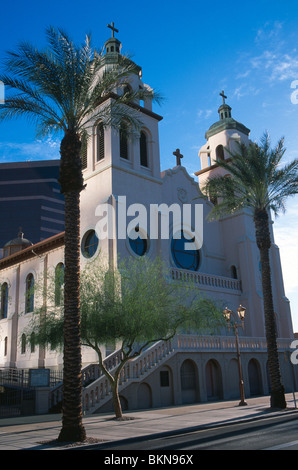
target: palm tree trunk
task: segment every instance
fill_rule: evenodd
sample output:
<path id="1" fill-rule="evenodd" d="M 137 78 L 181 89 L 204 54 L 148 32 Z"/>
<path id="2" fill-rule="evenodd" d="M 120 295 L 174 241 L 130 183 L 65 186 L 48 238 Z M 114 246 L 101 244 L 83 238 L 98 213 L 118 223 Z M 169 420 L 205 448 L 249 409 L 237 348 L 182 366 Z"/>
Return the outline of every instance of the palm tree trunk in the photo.
<path id="1" fill-rule="evenodd" d="M 58 441 L 83 441 L 86 437 L 82 421 L 82 389 L 81 356 L 80 315 L 80 192 L 83 188 L 82 181 L 82 172 L 79 160 L 81 144 L 77 135 L 73 133 L 67 133 L 61 143 L 61 158 L 60 177 L 61 191 L 65 196 L 65 260 L 64 283 L 64 343 L 63 372 L 63 406 L 62 427 Z"/>
<path id="2" fill-rule="evenodd" d="M 256 210 L 254 216 L 254 220 L 256 232 L 256 239 L 260 254 L 261 269 L 263 298 L 264 309 L 265 325 L 267 345 L 268 363 L 269 374 L 271 383 L 271 402 L 270 404 L 272 408 L 286 408 L 286 404 L 283 384 L 282 386 L 279 362 L 277 344 L 277 333 L 274 312 L 271 277 L 271 272 L 269 252 L 271 244 L 269 225 L 269 218 L 267 210 Z"/>

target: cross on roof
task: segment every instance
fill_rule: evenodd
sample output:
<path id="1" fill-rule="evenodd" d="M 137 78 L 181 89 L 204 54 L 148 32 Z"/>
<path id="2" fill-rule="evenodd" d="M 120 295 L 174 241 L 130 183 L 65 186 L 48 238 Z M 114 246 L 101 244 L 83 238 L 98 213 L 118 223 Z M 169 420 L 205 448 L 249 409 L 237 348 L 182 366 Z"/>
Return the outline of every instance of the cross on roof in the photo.
<path id="1" fill-rule="evenodd" d="M 107 26 L 108 27 L 112 30 L 112 37 L 114 37 L 114 32 L 117 32 L 118 34 L 119 30 L 114 27 L 114 22 L 111 22 L 111 26 L 109 23 Z"/>
<path id="2" fill-rule="evenodd" d="M 223 100 L 223 104 L 225 104 L 225 100 L 227 97 L 224 93 L 223 89 L 222 92 L 218 95 L 222 96 Z"/>
<path id="3" fill-rule="evenodd" d="M 172 154 L 176 156 L 176 160 L 177 166 L 181 166 L 181 160 L 183 157 L 184 156 L 180 153 L 180 149 L 175 149 L 177 150 L 173 152 L 174 153 Z"/>

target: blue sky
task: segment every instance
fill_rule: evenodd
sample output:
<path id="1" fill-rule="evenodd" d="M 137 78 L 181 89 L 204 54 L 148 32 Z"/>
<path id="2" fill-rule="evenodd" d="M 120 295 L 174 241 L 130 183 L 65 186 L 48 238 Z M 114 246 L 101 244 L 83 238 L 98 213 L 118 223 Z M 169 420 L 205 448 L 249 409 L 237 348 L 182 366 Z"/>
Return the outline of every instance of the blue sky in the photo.
<path id="1" fill-rule="evenodd" d="M 85 33 L 91 32 L 94 45 L 100 49 L 111 34 L 106 25 L 112 21 L 119 30 L 118 38 L 122 41 L 122 51 L 132 54 L 134 61 L 143 68 L 143 81 L 161 92 L 165 98 L 161 107 L 157 106 L 153 109 L 164 117 L 160 125 L 161 168 L 165 169 L 174 166 L 175 158 L 172 154 L 176 148 L 180 148 L 183 155 L 183 164 L 191 174 L 200 169 L 198 150 L 205 143 L 204 133 L 218 117 L 217 110 L 221 102 L 219 92 L 223 89 L 228 97 L 227 102 L 232 108 L 233 117 L 251 129 L 251 140 L 258 140 L 267 129 L 274 145 L 280 137 L 285 136 L 286 160 L 298 159 L 298 105 L 290 96 L 296 90 L 291 87 L 292 82 L 298 79 L 298 2 L 294 0 L 254 0 L 243 2 L 231 0 L 210 2 L 198 0 L 171 1 L 155 0 L 148 2 L 115 0 L 111 2 L 90 0 L 86 2 L 75 0 L 52 0 L 48 2 L 33 0 L 16 0 L 1 7 L 0 58 L 4 57 L 7 50 L 14 49 L 20 41 L 26 40 L 40 47 L 45 44 L 45 28 L 49 25 L 63 27 L 76 41 L 83 42 Z M 275 240 L 280 248 L 286 293 L 291 302 L 294 330 L 298 332 L 298 278 L 297 273 L 298 251 L 298 196 L 288 203 L 287 212 L 275 221 Z M 0 126 L 0 162 L 11 161 L 59 158 L 59 141 L 51 137 L 36 141 L 33 127 L 25 121 L 12 121 Z"/>

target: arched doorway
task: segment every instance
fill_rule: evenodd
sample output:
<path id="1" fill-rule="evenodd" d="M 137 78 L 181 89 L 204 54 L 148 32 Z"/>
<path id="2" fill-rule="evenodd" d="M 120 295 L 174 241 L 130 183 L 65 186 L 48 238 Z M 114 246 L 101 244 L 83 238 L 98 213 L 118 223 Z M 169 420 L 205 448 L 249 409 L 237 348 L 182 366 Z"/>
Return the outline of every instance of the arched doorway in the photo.
<path id="1" fill-rule="evenodd" d="M 262 384 L 260 366 L 257 360 L 255 359 L 251 359 L 248 364 L 248 374 L 249 380 L 250 394 L 251 396 L 260 395 L 263 393 L 262 388 Z"/>
<path id="2" fill-rule="evenodd" d="M 207 401 L 222 399 L 223 395 L 222 390 L 222 376 L 220 367 L 217 361 L 212 359 L 207 362 L 206 367 L 206 375 L 207 397 Z"/>
<path id="3" fill-rule="evenodd" d="M 232 359 L 229 363 L 228 374 L 228 388 L 229 398 L 232 399 L 238 398 L 240 397 L 239 378 L 239 374 L 238 363 L 237 359 Z"/>
<path id="4" fill-rule="evenodd" d="M 198 389 L 199 391 L 198 382 L 197 369 L 195 364 L 192 360 L 188 359 L 183 362 L 180 371 L 181 387 L 182 399 L 182 403 L 194 403 L 199 401 L 199 396 Z"/>
<path id="5" fill-rule="evenodd" d="M 151 408 L 152 406 L 152 394 L 151 387 L 146 383 L 142 383 L 139 385 L 137 397 L 138 403 L 138 409 L 144 409 Z"/>

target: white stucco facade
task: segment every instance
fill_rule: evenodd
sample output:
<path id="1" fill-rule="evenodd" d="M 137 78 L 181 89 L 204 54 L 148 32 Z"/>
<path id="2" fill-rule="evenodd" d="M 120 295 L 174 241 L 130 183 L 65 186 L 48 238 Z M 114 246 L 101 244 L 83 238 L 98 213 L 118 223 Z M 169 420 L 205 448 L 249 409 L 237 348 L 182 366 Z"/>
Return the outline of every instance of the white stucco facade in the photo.
<path id="1" fill-rule="evenodd" d="M 169 239 L 150 238 L 151 229 L 149 217 L 145 226 L 139 225 L 139 233 L 148 237 L 144 255 L 153 259 L 159 255 L 169 267 L 173 280 L 189 274 L 202 292 L 235 311 L 240 304 L 245 306 L 247 310 L 244 329 L 240 335 L 250 340 L 243 352 L 244 374 L 247 384 L 250 380 L 249 361 L 256 361 L 261 393 L 268 392 L 265 349 L 256 346 L 265 337 L 261 280 L 259 268 L 259 257 L 252 218 L 248 211 L 213 222 L 207 222 L 207 216 L 214 205 L 201 195 L 200 184 L 211 174 L 221 171 L 215 164 L 215 159 L 221 151 L 223 158 L 231 158 L 225 149 L 235 150 L 237 142 L 249 143 L 249 130 L 231 117 L 231 109 L 225 104 L 219 108 L 219 121 L 206 132 L 206 142 L 199 151 L 200 167 L 194 180 L 182 165 L 160 171 L 159 123 L 162 118 L 153 112 L 151 102 L 144 105 L 138 104 L 137 111 L 143 123 L 142 130 L 146 136 L 147 166 L 141 165 L 140 150 L 140 133 L 129 138 L 127 158 L 121 158 L 119 131 L 108 128 L 104 129 L 104 157 L 98 160 L 97 124 L 89 131 L 91 137 L 88 142 L 87 161 L 84 176 L 86 187 L 81 194 L 81 235 L 82 245 L 91 231 L 96 231 L 98 223 L 101 219 L 98 208 L 105 203 L 111 204 L 114 209 L 117 222 L 119 214 L 123 214 L 124 197 L 126 206 L 132 211 L 127 217 L 127 225 L 136 217 L 132 204 L 143 204 L 149 216 L 151 204 L 178 204 L 182 210 L 184 204 L 200 204 L 203 209 L 203 243 L 199 253 L 199 261 L 196 269 L 188 270 L 176 265 L 171 246 L 174 227 L 170 226 Z M 222 343 L 208 347 L 181 346 L 181 341 L 174 354 L 153 370 L 129 385 L 122 393 L 128 407 L 141 407 L 150 402 L 152 406 L 193 401 L 205 401 L 210 398 L 211 375 L 216 373 L 217 380 L 221 381 L 219 397 L 228 398 L 237 395 L 237 385 L 234 378 L 236 367 L 234 350 L 230 350 Z M 58 351 L 22 348 L 22 335 L 31 318 L 32 312 L 25 313 L 25 293 L 27 276 L 31 273 L 35 279 L 42 279 L 43 273 L 54 269 L 64 259 L 63 238 L 61 234 L 8 257 L 0 260 L 0 285 L 7 283 L 9 294 L 7 312 L 0 320 L 0 368 L 61 368 L 63 361 L 62 353 Z M 272 281 L 278 336 L 282 340 L 281 357 L 293 335 L 290 307 L 285 295 L 278 247 L 273 243 L 271 250 Z M 90 259 L 103 256 L 116 263 L 119 257 L 138 256 L 131 247 L 127 236 L 119 239 L 119 224 L 114 226 L 116 236 L 112 239 L 99 240 L 93 256 L 86 258 L 82 252 L 81 259 L 82 268 Z M 189 361 L 195 368 L 195 385 L 188 392 L 183 389 L 182 370 L 185 361 Z M 163 370 L 169 371 L 169 389 L 161 388 L 159 382 L 159 373 Z M 96 361 L 96 355 L 90 350 L 83 348 L 83 362 L 84 366 Z M 286 365 L 282 364 L 283 377 L 289 390 L 291 377 Z M 132 87 L 145 86 L 139 75 L 134 75 L 130 83 Z M 220 112 L 227 107 L 229 115 L 221 118 Z M 222 331 L 222 338 L 232 336 L 232 332 Z M 45 299 L 34 298 L 35 303 L 43 303 Z M 192 220 L 190 231 L 195 228 Z M 143 398 L 148 395 L 148 402 Z"/>

